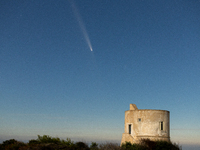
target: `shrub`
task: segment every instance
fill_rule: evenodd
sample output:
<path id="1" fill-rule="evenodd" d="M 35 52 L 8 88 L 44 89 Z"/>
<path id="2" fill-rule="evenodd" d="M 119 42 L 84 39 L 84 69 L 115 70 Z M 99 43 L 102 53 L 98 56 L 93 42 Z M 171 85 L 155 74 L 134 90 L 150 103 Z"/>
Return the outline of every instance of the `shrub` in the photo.
<path id="1" fill-rule="evenodd" d="M 98 150 L 98 144 L 96 142 L 92 142 L 90 146 L 90 150 Z"/>
<path id="2" fill-rule="evenodd" d="M 2 143 L 0 148 L 2 149 L 0 150 L 17 150 L 21 147 L 25 146 L 26 145 L 22 142 L 17 141 L 14 139 L 9 139 L 11 140 L 7 140 L 3 142 L 3 145 Z"/>
<path id="3" fill-rule="evenodd" d="M 149 150 L 155 150 L 156 146 L 156 142 L 149 139 L 141 139 L 140 141 L 140 145 Z"/>
<path id="4" fill-rule="evenodd" d="M 118 145 L 120 144 L 112 143 L 107 143 L 105 144 L 100 144 L 99 149 L 102 150 L 119 150 L 122 148 Z"/>
<path id="5" fill-rule="evenodd" d="M 75 144 L 75 148 L 78 150 L 89 150 L 89 149 L 88 145 L 83 142 L 78 142 Z"/>
<path id="6" fill-rule="evenodd" d="M 61 143 L 61 140 L 58 138 L 53 138 L 47 135 L 43 135 L 43 136 L 38 135 L 38 137 L 37 141 L 41 143 L 52 143 L 57 144 Z"/>
<path id="7" fill-rule="evenodd" d="M 10 140 L 3 141 L 3 145 L 8 145 L 18 143 L 16 142 L 19 142 L 14 139 L 10 139 Z"/>
<path id="8" fill-rule="evenodd" d="M 122 150 L 146 150 L 146 149 L 143 145 L 139 144 L 134 144 L 136 143 L 133 144 L 129 142 L 125 142 L 127 143 L 123 143 L 121 146 Z"/>
<path id="9" fill-rule="evenodd" d="M 65 145 L 69 147 L 73 147 L 74 145 L 73 140 L 72 142 L 70 138 L 65 139 L 67 140 L 61 140 L 61 142 L 64 146 Z"/>
<path id="10" fill-rule="evenodd" d="M 40 141 L 32 139 L 31 141 L 30 139 L 28 144 L 31 145 L 40 144 Z"/>
<path id="11" fill-rule="evenodd" d="M 127 150 L 131 150 L 132 148 L 132 144 L 129 142 L 125 142 L 127 143 L 123 143 L 121 146 L 122 149 Z"/>
<path id="12" fill-rule="evenodd" d="M 164 141 L 159 140 L 161 141 L 153 141 L 149 139 L 142 139 L 140 143 L 142 146 L 149 150 L 181 150 L 181 148 L 177 145 L 170 142 Z"/>
<path id="13" fill-rule="evenodd" d="M 170 143 L 172 142 L 161 141 L 157 141 L 156 144 L 156 150 L 161 150 L 159 149 L 166 150 L 181 150 L 181 149 L 178 145 L 174 144 Z"/>

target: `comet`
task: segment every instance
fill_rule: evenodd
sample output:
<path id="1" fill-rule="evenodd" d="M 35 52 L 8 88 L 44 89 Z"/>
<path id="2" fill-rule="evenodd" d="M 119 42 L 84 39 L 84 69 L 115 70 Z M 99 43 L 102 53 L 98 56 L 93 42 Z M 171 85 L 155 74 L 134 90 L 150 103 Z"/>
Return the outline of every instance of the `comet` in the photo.
<path id="1" fill-rule="evenodd" d="M 93 51 L 93 50 L 89 37 L 84 24 L 80 14 L 74 2 L 72 1 L 71 0 L 71 5 L 75 16 L 79 24 L 80 28 L 82 32 L 86 42 L 91 52 Z"/>

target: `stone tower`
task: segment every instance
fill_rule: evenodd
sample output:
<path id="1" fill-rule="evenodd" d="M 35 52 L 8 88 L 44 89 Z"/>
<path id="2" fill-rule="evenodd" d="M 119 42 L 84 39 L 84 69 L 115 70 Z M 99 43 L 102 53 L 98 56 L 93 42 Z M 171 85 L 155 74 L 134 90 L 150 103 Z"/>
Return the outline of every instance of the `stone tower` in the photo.
<path id="1" fill-rule="evenodd" d="M 170 141 L 170 119 L 169 121 L 170 116 L 170 112 L 165 110 L 158 110 L 142 109 L 138 109 L 136 105 L 134 104 L 130 104 L 130 110 L 125 111 L 125 115 L 124 132 L 122 136 L 121 144 L 126 142 L 137 143 L 141 140 L 139 139 L 143 139 L 147 138 L 151 140 L 159 140 Z"/>

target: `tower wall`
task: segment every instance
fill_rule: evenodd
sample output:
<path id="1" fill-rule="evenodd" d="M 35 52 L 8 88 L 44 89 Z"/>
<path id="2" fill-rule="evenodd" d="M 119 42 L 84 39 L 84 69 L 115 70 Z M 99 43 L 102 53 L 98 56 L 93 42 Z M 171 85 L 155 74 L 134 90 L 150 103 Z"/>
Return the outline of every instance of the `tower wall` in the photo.
<path id="1" fill-rule="evenodd" d="M 122 139 L 121 143 L 127 142 L 136 143 L 137 143 L 141 140 L 139 139 L 147 138 L 153 140 L 160 140 L 169 141 L 170 139 L 170 123 L 169 121 L 170 115 L 169 111 L 163 110 L 159 110 L 141 109 L 137 109 L 137 106 L 132 104 L 130 104 L 130 110 L 126 111 L 125 112 L 125 117 L 124 132 L 122 136 Z"/>

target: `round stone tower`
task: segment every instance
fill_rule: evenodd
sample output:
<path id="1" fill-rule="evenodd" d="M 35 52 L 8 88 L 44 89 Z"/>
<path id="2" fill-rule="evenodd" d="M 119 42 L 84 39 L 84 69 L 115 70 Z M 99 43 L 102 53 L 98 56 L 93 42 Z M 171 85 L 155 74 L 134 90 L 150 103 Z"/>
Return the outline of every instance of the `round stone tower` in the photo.
<path id="1" fill-rule="evenodd" d="M 125 124 L 124 128 L 125 128 L 124 132 L 122 136 L 121 144 L 126 142 L 137 143 L 142 139 L 159 140 L 170 141 L 170 122 L 169 120 L 170 116 L 170 112 L 165 110 L 160 110 L 142 109 L 138 109 L 136 105 L 134 104 L 130 104 L 130 110 L 126 111 L 125 112 Z"/>

